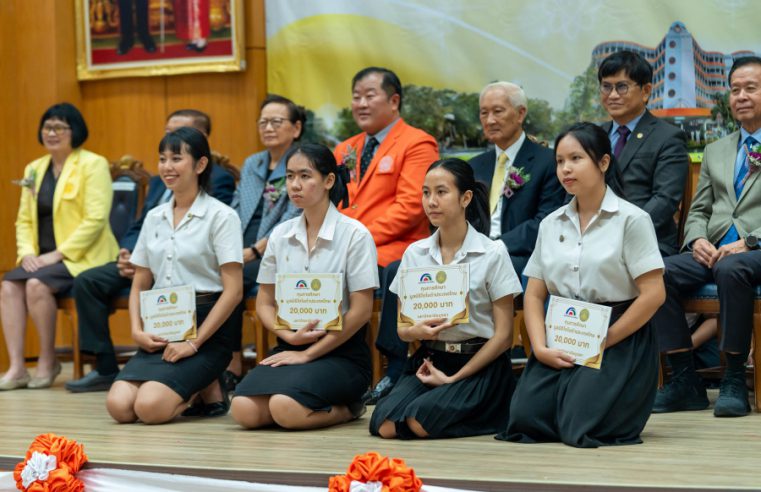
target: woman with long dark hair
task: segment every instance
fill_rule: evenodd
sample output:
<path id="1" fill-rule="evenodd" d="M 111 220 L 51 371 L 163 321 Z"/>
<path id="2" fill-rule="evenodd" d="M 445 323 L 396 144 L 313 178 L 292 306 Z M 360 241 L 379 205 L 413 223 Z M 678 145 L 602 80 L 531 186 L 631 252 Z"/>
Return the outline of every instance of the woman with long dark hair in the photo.
<path id="1" fill-rule="evenodd" d="M 370 421 L 370 433 L 385 438 L 425 438 L 460 437 L 492 433 L 506 425 L 514 383 L 509 352 L 512 340 L 513 314 L 513 296 L 521 292 L 521 286 L 503 242 L 488 238 L 490 222 L 487 191 L 485 185 L 475 180 L 472 168 L 460 159 L 443 159 L 432 164 L 427 172 L 422 190 L 423 209 L 436 231 L 430 237 L 411 244 L 405 252 L 400 265 L 400 273 L 406 268 L 467 263 L 469 270 L 469 322 L 454 325 L 444 319 L 423 320 L 409 326 L 398 325 L 400 339 L 409 342 L 419 340 L 422 346 L 408 361 L 403 374 L 390 393 L 378 402 Z M 400 279 L 398 275 L 389 288 L 398 294 Z"/>
<path id="2" fill-rule="evenodd" d="M 564 131 L 556 138 L 555 151 L 558 178 L 568 193 L 574 196 L 570 203 L 549 215 L 541 222 L 536 246 L 523 274 L 529 278 L 524 298 L 524 314 L 533 352 L 521 377 L 512 402 L 507 430 L 497 438 L 522 443 L 557 441 L 577 447 L 641 443 L 640 434 L 651 412 L 656 392 L 658 373 L 658 346 L 649 320 L 664 301 L 663 264 L 650 215 L 615 194 L 615 164 L 606 132 L 593 123 L 578 123 Z M 545 327 L 545 304 L 548 294 L 612 307 L 601 366 L 597 369 L 576 364 L 573 356 L 557 348 L 548 348 Z"/>

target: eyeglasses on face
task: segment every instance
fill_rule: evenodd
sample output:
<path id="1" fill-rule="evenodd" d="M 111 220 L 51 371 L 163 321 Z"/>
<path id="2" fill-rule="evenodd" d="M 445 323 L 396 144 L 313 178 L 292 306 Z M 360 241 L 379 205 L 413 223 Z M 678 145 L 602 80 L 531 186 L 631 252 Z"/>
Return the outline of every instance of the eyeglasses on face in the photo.
<path id="1" fill-rule="evenodd" d="M 611 94 L 614 88 L 618 95 L 623 96 L 627 94 L 630 88 L 637 84 L 631 84 L 624 82 L 619 82 L 615 84 L 605 83 L 601 83 L 599 89 L 602 94 L 607 96 Z"/>
<path id="2" fill-rule="evenodd" d="M 257 124 L 260 129 L 265 129 L 269 124 L 275 130 L 280 128 L 288 120 L 284 118 L 273 118 L 267 119 L 263 118 L 258 120 Z"/>
<path id="3" fill-rule="evenodd" d="M 66 125 L 59 124 L 50 125 L 47 124 L 42 127 L 42 134 L 48 134 L 52 131 L 56 135 L 60 135 L 67 131 L 71 129 L 71 127 Z"/>

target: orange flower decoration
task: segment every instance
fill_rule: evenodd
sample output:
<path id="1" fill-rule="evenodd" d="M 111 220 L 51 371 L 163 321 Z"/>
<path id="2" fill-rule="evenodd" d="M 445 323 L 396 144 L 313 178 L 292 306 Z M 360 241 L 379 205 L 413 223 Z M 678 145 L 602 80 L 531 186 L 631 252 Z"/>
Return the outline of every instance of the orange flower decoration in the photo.
<path id="1" fill-rule="evenodd" d="M 352 482 L 368 483 L 375 482 L 382 484 L 381 492 L 418 492 L 422 486 L 422 482 L 415 474 L 414 470 L 408 467 L 402 459 L 384 457 L 376 452 L 370 452 L 355 456 L 347 471 L 346 475 L 331 477 L 329 481 L 329 492 L 350 492 Z"/>
<path id="2" fill-rule="evenodd" d="M 33 492 L 80 492 L 84 490 L 84 484 L 74 476 L 88 460 L 81 444 L 53 434 L 42 434 L 37 436 L 28 449 L 24 460 L 16 465 L 14 472 L 14 479 L 19 490 Z"/>

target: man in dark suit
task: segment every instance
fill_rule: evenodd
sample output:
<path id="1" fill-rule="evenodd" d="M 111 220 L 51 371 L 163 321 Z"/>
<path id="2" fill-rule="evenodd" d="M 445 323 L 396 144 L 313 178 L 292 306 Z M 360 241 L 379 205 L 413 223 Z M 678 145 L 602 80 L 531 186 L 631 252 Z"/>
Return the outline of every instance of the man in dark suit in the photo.
<path id="1" fill-rule="evenodd" d="M 138 238 L 144 220 L 148 212 L 155 207 L 171 199 L 171 192 L 167 189 L 159 176 L 155 176 L 150 179 L 148 192 L 140 218 L 133 224 L 121 240 L 119 255 L 116 261 L 86 271 L 76 277 L 74 283 L 74 296 L 77 308 L 81 350 L 95 355 L 96 359 L 95 368 L 82 378 L 66 382 L 65 387 L 72 392 L 105 391 L 109 388 L 119 370 L 115 353 L 109 330 L 108 320 L 111 302 L 128 291 L 135 271 L 129 260 Z M 167 120 L 166 131 L 171 132 L 178 128 L 186 126 L 194 127 L 208 136 L 211 128 L 210 119 L 206 114 L 196 110 L 179 110 L 171 114 Z M 232 200 L 235 189 L 235 181 L 232 175 L 217 165 L 213 165 L 211 177 L 211 195 L 228 205 Z"/>
<path id="2" fill-rule="evenodd" d="M 601 103 L 613 120 L 603 125 L 610 137 L 612 147 L 622 179 L 624 198 L 649 213 L 655 228 L 661 254 L 666 257 L 677 253 L 679 240 L 677 225 L 674 217 L 682 198 L 689 169 L 689 159 L 684 132 L 672 125 L 653 116 L 646 108 L 652 89 L 653 70 L 649 63 L 640 55 L 630 51 L 619 51 L 604 59 L 598 70 L 598 80 L 600 84 Z"/>
<path id="3" fill-rule="evenodd" d="M 504 241 L 516 272 L 521 275 L 535 246 L 539 224 L 543 218 L 563 204 L 565 194 L 557 177 L 553 151 L 530 140 L 522 129 L 527 112 L 527 99 L 523 89 L 514 84 L 506 82 L 496 82 L 486 86 L 482 91 L 479 99 L 480 119 L 485 136 L 496 147 L 469 160 L 477 180 L 484 182 L 490 190 L 490 206 L 492 217 L 490 237 Z M 516 179 L 509 178 L 516 173 L 523 176 L 524 184 L 519 184 Z"/>
<path id="4" fill-rule="evenodd" d="M 149 30 L 149 9 L 148 0 L 118 0 L 120 19 L 119 25 L 120 29 L 120 40 L 117 49 L 117 54 L 124 55 L 128 53 L 132 48 L 134 44 L 134 32 L 136 27 L 138 36 L 139 37 L 144 49 L 148 53 L 152 53 L 156 51 L 156 46 Z M 136 19 L 133 18 L 133 3 L 134 5 L 135 15 Z M 134 19 L 137 23 L 135 27 Z"/>
<path id="5" fill-rule="evenodd" d="M 726 368 L 714 409 L 715 417 L 737 417 L 749 414 L 748 390 L 745 384 L 745 365 L 750 349 L 752 335 L 754 290 L 761 282 L 761 251 L 759 245 L 761 234 L 761 144 L 761 57 L 751 56 L 736 59 L 729 73 L 729 103 L 733 116 L 740 123 L 741 129 L 705 147 L 697 189 L 685 224 L 683 253 L 665 259 L 664 278 L 668 297 L 652 319 L 662 353 L 666 352 L 672 368 L 672 379 L 657 394 L 653 411 L 659 413 L 689 410 L 702 410 L 709 406 L 706 390 L 695 370 L 692 341 L 681 303 L 681 296 L 707 283 L 715 283 L 720 304 L 719 323 L 722 328 L 719 343 L 726 360 Z M 761 350 L 761 340 L 755 340 L 756 351 Z"/>

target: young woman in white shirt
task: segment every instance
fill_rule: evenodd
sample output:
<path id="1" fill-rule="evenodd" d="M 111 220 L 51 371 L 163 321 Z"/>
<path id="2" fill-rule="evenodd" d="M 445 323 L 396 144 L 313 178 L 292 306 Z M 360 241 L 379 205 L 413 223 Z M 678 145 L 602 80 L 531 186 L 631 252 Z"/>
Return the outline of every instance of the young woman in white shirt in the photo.
<path id="1" fill-rule="evenodd" d="M 390 393 L 378 402 L 370 421 L 370 432 L 381 437 L 406 439 L 460 437 L 494 433 L 506 425 L 514 383 L 509 351 L 512 341 L 513 315 L 513 299 L 522 289 L 503 242 L 488 239 L 490 223 L 487 188 L 475 180 L 472 168 L 460 159 L 445 159 L 433 163 L 426 174 L 422 192 L 424 210 L 435 231 L 430 237 L 416 242 L 408 247 L 401 261 L 400 270 L 405 268 L 469 263 L 469 323 L 453 325 L 443 319 L 424 320 L 408 327 L 398 326 L 399 337 L 406 342 L 421 340 L 421 347 L 408 361 L 403 374 Z M 400 275 L 391 283 L 390 290 L 398 294 Z"/>
<path id="2" fill-rule="evenodd" d="M 211 156 L 208 143 L 204 135 L 194 128 L 182 127 L 166 135 L 159 145 L 159 174 L 167 188 L 173 192 L 172 200 L 151 210 L 147 216 L 130 261 L 136 269 L 130 294 L 129 305 L 132 335 L 139 349 L 118 375 L 107 396 L 107 409 L 116 422 L 127 423 L 139 420 L 150 425 L 168 422 L 187 408 L 193 396 L 199 393 L 207 403 L 215 402 L 226 407 L 218 381 L 230 360 L 235 340 L 240 337 L 240 322 L 231 316 L 242 297 L 242 241 L 239 218 L 235 211 L 207 194 L 211 168 Z M 191 284 L 196 292 L 197 339 L 169 343 L 164 339 L 144 331 L 140 311 L 140 295 L 141 291 Z"/>
<path id="3" fill-rule="evenodd" d="M 558 178 L 568 193 L 574 196 L 570 203 L 549 215 L 541 222 L 536 247 L 523 274 L 529 278 L 524 298 L 524 314 L 533 352 L 519 381 L 511 406 L 509 425 L 497 439 L 526 443 L 558 441 L 577 447 L 641 443 L 640 434 L 650 415 L 656 392 L 658 373 L 658 346 L 649 320 L 664 301 L 663 264 L 651 219 L 646 212 L 617 196 L 618 182 L 608 136 L 599 126 L 589 123 L 577 123 L 560 134 L 554 143 Z M 558 349 L 548 348 L 545 331 L 545 302 L 550 295 L 613 306 L 600 370 L 575 364 L 573 356 Z"/>
<path id="4" fill-rule="evenodd" d="M 346 188 L 349 173 L 343 166 L 339 168 L 331 151 L 323 145 L 304 144 L 291 150 L 286 158 L 286 187 L 290 200 L 303 211 L 303 215 L 279 224 L 271 233 L 258 274 L 257 314 L 263 326 L 278 336 L 278 346 L 237 385 L 232 403 L 232 416 L 242 427 L 250 429 L 273 425 L 291 429 L 310 429 L 330 426 L 358 418 L 364 410 L 361 398 L 371 381 L 370 353 L 365 338 L 366 326 L 371 317 L 374 289 L 378 287 L 377 255 L 372 236 L 361 223 L 339 213 L 334 204 L 348 199 Z M 343 282 L 343 327 L 341 331 L 318 331 L 315 321 L 295 331 L 274 329 L 277 311 L 275 285 L 277 273 L 341 273 Z"/>

